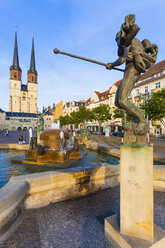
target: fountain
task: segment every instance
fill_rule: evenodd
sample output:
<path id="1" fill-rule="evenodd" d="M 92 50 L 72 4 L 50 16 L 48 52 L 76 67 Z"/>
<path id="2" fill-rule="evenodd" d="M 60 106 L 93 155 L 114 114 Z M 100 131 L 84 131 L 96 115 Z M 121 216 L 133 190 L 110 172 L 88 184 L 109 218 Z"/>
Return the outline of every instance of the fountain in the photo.
<path id="1" fill-rule="evenodd" d="M 33 164 L 36 165 L 54 164 L 59 166 L 59 162 L 63 166 L 64 164 L 64 167 L 68 167 L 72 164 L 77 160 L 81 158 L 81 156 L 76 144 L 77 144 L 76 139 L 74 140 L 74 144 L 73 146 L 69 145 L 67 145 L 69 139 L 69 135 L 68 131 L 61 129 L 49 129 L 51 130 L 46 130 L 40 134 L 40 143 L 35 149 L 31 148 L 25 151 L 25 158 L 16 158 L 12 159 L 12 162 Z"/>

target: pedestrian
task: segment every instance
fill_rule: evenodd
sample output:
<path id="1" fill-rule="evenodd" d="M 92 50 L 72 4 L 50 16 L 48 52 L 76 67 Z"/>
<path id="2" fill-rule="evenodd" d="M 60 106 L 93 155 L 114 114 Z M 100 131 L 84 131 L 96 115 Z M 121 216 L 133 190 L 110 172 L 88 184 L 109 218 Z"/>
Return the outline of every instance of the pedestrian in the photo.
<path id="1" fill-rule="evenodd" d="M 8 136 L 8 129 L 5 129 L 5 133 L 4 131 L 5 136 Z"/>
<path id="2" fill-rule="evenodd" d="M 19 137 L 19 144 L 22 144 L 23 142 L 23 136 L 21 134 Z"/>

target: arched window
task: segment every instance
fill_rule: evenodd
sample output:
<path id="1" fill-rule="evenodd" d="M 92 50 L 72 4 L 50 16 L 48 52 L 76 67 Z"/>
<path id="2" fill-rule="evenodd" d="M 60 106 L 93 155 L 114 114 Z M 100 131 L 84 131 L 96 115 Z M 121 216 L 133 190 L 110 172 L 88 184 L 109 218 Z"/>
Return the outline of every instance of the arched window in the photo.
<path id="1" fill-rule="evenodd" d="M 17 77 L 17 73 L 15 71 L 14 73 L 14 79 L 18 78 Z"/>

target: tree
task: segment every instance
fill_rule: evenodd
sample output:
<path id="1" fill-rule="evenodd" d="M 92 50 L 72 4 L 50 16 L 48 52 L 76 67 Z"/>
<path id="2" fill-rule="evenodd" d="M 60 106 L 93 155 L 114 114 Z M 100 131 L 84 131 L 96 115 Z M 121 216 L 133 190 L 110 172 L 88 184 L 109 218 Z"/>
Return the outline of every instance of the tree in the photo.
<path id="1" fill-rule="evenodd" d="M 61 116 L 60 119 L 60 125 L 63 126 L 71 124 L 71 119 L 69 115 L 65 115 L 67 116 Z"/>
<path id="2" fill-rule="evenodd" d="M 123 116 L 122 109 L 116 107 L 113 112 L 113 118 L 116 119 L 124 117 Z"/>
<path id="3" fill-rule="evenodd" d="M 101 125 L 103 122 L 111 120 L 111 116 L 112 116 L 110 113 L 110 108 L 109 106 L 105 104 L 103 104 L 99 105 L 100 106 L 93 108 L 95 109 L 92 109 L 93 116 L 93 120 L 97 121 L 99 124 L 99 131 L 100 133 Z"/>
<path id="4" fill-rule="evenodd" d="M 126 113 L 126 111 L 120 108 L 118 108 L 116 107 L 114 111 L 113 118 L 115 119 L 122 118 L 122 122 L 126 121 L 130 122 L 128 121 L 132 121 L 136 120 L 136 118 L 130 114 L 128 113 Z"/>
<path id="5" fill-rule="evenodd" d="M 148 115 L 149 119 L 154 120 L 159 120 L 163 125 L 165 128 L 165 121 L 162 119 L 165 118 L 165 89 L 163 89 L 157 92 L 153 93 L 152 97 L 147 103 L 142 105 L 142 107 L 145 111 L 146 115 Z"/>
<path id="6" fill-rule="evenodd" d="M 80 111 L 76 112 L 75 111 L 71 113 L 72 122 L 74 122 L 71 124 L 78 124 L 82 123 L 84 127 L 87 120 L 88 121 L 93 119 L 93 115 L 91 111 L 84 106 L 80 106 L 79 110 Z"/>

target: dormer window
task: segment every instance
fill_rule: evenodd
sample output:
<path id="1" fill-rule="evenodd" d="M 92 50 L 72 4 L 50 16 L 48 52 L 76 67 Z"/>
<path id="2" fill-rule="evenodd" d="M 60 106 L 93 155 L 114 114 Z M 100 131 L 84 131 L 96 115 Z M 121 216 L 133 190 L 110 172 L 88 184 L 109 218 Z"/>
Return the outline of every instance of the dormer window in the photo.
<path id="1" fill-rule="evenodd" d="M 159 82 L 155 84 L 156 88 L 160 88 L 160 82 Z"/>

